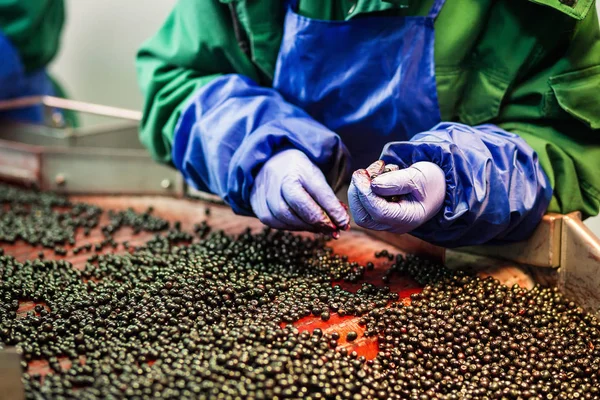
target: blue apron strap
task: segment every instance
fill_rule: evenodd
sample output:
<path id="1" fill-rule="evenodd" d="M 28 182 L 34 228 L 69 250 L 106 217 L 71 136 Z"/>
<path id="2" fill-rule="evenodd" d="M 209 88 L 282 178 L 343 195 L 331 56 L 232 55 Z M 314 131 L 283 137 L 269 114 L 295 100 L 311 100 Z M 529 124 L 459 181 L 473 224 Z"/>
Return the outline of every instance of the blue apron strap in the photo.
<path id="1" fill-rule="evenodd" d="M 443 6 L 445 2 L 445 0 L 434 0 L 434 3 L 427 17 L 435 20 L 437 17 Z"/>

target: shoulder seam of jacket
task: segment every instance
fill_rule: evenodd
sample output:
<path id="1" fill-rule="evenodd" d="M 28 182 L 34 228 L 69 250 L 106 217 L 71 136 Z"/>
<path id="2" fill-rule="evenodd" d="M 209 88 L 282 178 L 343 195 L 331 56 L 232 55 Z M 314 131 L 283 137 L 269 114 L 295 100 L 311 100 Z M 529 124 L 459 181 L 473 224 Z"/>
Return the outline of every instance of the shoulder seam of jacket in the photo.
<path id="1" fill-rule="evenodd" d="M 594 4 L 594 0 L 528 0 L 537 4 L 547 6 L 555 9 L 577 20 L 583 20 L 587 15 Z"/>

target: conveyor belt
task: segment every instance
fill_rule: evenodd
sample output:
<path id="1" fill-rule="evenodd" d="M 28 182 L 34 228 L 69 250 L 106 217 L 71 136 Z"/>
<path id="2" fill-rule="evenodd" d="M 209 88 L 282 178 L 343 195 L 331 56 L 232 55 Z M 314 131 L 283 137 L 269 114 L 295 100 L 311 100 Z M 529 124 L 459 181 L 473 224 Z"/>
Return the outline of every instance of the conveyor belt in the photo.
<path id="1" fill-rule="evenodd" d="M 255 219 L 234 215 L 229 208 L 200 201 L 159 197 L 99 196 L 78 196 L 70 198 L 76 202 L 82 202 L 99 206 L 107 210 L 123 210 L 130 208 L 142 213 L 150 207 L 154 209 L 153 214 L 173 222 L 180 221 L 183 230 L 192 231 L 195 224 L 207 221 L 213 229 L 219 229 L 228 234 L 240 234 L 248 227 L 257 231 L 263 228 L 262 224 Z M 345 290 L 356 291 L 364 281 L 383 286 L 381 277 L 392 262 L 386 257 L 376 259 L 373 253 L 386 249 L 392 254 L 403 252 L 399 249 L 373 238 L 358 230 L 352 230 L 342 233 L 340 240 L 332 240 L 329 244 L 337 254 L 347 255 L 350 260 L 365 264 L 371 260 L 375 265 L 373 271 L 367 272 L 365 280 L 358 284 L 339 283 Z M 336 332 L 340 334 L 339 346 L 358 353 L 370 359 L 376 356 L 377 350 L 376 339 L 363 337 L 364 328 L 358 324 L 359 317 L 345 316 L 341 317 L 333 312 L 329 321 L 325 322 L 319 318 L 311 316 L 302 319 L 294 324 L 301 331 L 319 328 L 326 333 Z M 6 254 L 14 256 L 20 261 L 37 258 L 41 250 L 46 259 L 64 259 L 72 263 L 75 268 L 82 269 L 90 255 L 95 254 L 93 250 L 89 252 L 85 251 L 76 255 L 71 251 L 74 246 L 65 245 L 68 252 L 64 257 L 56 255 L 52 249 L 43 249 L 20 242 L 8 245 L 2 244 Z M 401 279 L 396 277 L 388 285 L 392 291 L 396 291 L 404 302 L 410 302 L 410 295 L 420 291 L 418 285 L 407 278 Z M 155 234 L 144 232 L 134 235 L 132 229 L 126 227 L 115 233 L 114 238 L 119 244 L 126 240 L 132 246 L 140 245 L 152 238 Z M 92 230 L 88 236 L 84 236 L 83 232 L 78 232 L 76 239 L 76 246 L 100 243 L 104 238 L 99 228 L 109 222 L 106 212 L 102 217 L 98 228 Z M 30 363 L 30 372 L 43 375 L 48 371 L 47 362 L 43 360 L 37 360 Z M 97 253 L 101 254 L 112 252 L 118 254 L 127 251 L 120 245 L 115 249 L 109 246 Z M 32 310 L 35 304 L 31 302 L 23 302 L 19 309 L 19 314 Z M 359 338 L 352 343 L 346 342 L 346 333 L 353 330 L 358 333 Z M 70 368 L 70 362 L 66 359 L 61 361 L 64 368 Z M 86 360 L 81 356 L 81 363 Z"/>

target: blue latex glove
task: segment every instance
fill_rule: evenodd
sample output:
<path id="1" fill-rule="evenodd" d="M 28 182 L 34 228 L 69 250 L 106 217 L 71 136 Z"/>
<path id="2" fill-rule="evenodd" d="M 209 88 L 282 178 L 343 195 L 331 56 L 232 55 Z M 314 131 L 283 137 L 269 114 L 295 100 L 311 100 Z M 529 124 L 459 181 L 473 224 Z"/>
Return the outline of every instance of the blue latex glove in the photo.
<path id="1" fill-rule="evenodd" d="M 249 198 L 252 188 L 279 189 L 282 175 L 274 175 L 273 167 L 313 179 L 311 170 L 316 169 L 320 175 L 325 174 L 332 187 L 338 187 L 348 175 L 349 167 L 347 151 L 339 136 L 314 120 L 301 109 L 287 102 L 274 89 L 259 86 L 248 78 L 233 74 L 217 78 L 200 88 L 185 107 L 176 127 L 172 151 L 173 164 L 181 171 L 188 183 L 197 189 L 217 194 L 229 204 L 235 213 L 250 216 L 255 215 Z M 272 163 L 274 156 L 289 149 L 294 149 L 302 153 L 306 172 L 299 169 L 293 170 L 295 161 L 278 158 Z M 264 178 L 259 186 L 254 184 L 260 170 Z M 310 188 L 322 187 L 322 181 L 314 185 Z M 266 162 L 273 165 L 265 169 Z M 293 160 L 300 160 L 301 156 L 296 156 Z M 266 219 L 266 212 L 261 214 Z"/>
<path id="2" fill-rule="evenodd" d="M 349 206 L 357 224 L 365 228 L 376 230 L 383 230 L 398 233 L 410 232 L 424 223 L 435 215 L 442 207 L 446 190 L 445 174 L 439 166 L 430 162 L 418 162 L 405 169 L 394 170 L 383 174 L 385 163 L 381 161 L 376 161 L 367 168 L 354 172 L 349 190 Z M 387 200 L 392 196 L 400 196 L 397 201 Z"/>
<path id="3" fill-rule="evenodd" d="M 474 127 L 453 123 L 441 123 L 426 132 L 417 135 L 407 142 L 393 142 L 386 145 L 380 157 L 386 163 L 396 164 L 401 168 L 407 168 L 423 161 L 434 163 L 445 172 L 445 196 L 441 209 L 424 223 L 410 233 L 434 244 L 451 247 L 491 243 L 501 243 L 522 240 L 530 236 L 545 212 L 552 195 L 552 188 L 538 161 L 536 153 L 526 142 L 517 135 L 490 124 Z M 351 203 L 352 213 L 355 206 Z"/>
<path id="4" fill-rule="evenodd" d="M 339 229 L 347 229 L 349 225 L 349 215 L 328 184 L 323 174 L 308 158 L 305 154 L 298 150 L 292 149 L 282 151 L 269 159 L 260 170 L 254 182 L 250 197 L 251 206 L 255 214 L 263 223 L 276 229 L 333 233 L 335 237 Z"/>

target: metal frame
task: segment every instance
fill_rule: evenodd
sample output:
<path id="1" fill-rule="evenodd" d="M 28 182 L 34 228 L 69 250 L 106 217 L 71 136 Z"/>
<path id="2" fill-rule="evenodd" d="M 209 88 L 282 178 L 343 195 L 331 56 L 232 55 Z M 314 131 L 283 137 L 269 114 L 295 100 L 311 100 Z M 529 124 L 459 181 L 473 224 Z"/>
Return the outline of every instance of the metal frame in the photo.
<path id="1" fill-rule="evenodd" d="M 561 239 L 563 215 L 550 213 L 546 215 L 536 230 L 528 240 L 515 243 L 498 246 L 492 246 L 488 245 L 458 248 L 458 251 L 480 255 L 491 256 L 537 267 L 545 267 L 556 268 L 560 266 L 561 258 Z"/>
<path id="2" fill-rule="evenodd" d="M 185 189 L 183 179 L 175 169 L 155 162 L 142 147 L 137 138 L 138 125 L 141 118 L 140 112 L 47 96 L 35 96 L 0 102 L 0 110 L 14 109 L 40 104 L 46 107 L 80 112 L 119 119 L 100 126 L 77 128 L 63 128 L 5 121 L 0 127 L 0 178 L 63 193 L 114 194 L 149 194 L 182 196 Z"/>
<path id="3" fill-rule="evenodd" d="M 579 304 L 597 315 L 600 315 L 600 241 L 581 220 L 580 216 L 576 213 L 563 216 L 562 222 L 560 266 L 558 273 L 557 285 L 561 291 L 578 300 Z"/>
<path id="4" fill-rule="evenodd" d="M 22 381 L 21 356 L 14 347 L 9 347 L 0 350 L 0 400 L 25 399 L 24 387 Z"/>
<path id="5" fill-rule="evenodd" d="M 135 121 L 141 121 L 142 116 L 142 112 L 138 111 L 90 103 L 50 96 L 30 96 L 0 101 L 0 111 L 3 111 L 28 107 L 40 104 L 50 108 L 56 108 L 104 116 Z"/>

